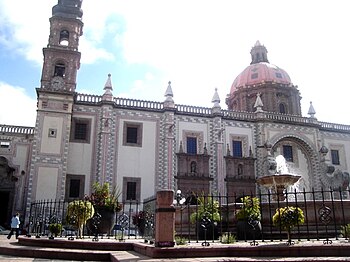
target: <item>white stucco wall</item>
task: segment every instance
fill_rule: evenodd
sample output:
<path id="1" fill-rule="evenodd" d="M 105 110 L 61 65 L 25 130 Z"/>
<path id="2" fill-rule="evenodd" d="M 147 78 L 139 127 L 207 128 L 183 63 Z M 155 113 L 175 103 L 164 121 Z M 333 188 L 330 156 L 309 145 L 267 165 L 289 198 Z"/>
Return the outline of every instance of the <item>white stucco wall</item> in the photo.
<path id="1" fill-rule="evenodd" d="M 36 200 L 47 200 L 56 199 L 57 191 L 57 184 L 58 172 L 59 172 L 58 168 L 54 167 L 38 167 L 37 183 L 36 192 Z"/>
<path id="2" fill-rule="evenodd" d="M 158 155 L 156 151 L 157 145 L 157 125 L 155 121 L 137 121 L 133 119 L 120 119 L 119 122 L 120 130 L 118 138 L 117 161 L 117 183 L 121 190 L 122 189 L 123 183 L 123 177 L 141 177 L 141 201 L 145 198 L 152 196 L 155 192 L 156 165 L 158 161 Z M 123 146 L 123 126 L 125 121 L 137 123 L 142 123 L 142 147 L 132 146 Z"/>
<path id="3" fill-rule="evenodd" d="M 54 154 L 59 154 L 61 151 L 62 138 L 62 134 L 63 118 L 59 117 L 46 116 L 43 118 L 42 133 L 40 148 L 41 153 Z M 49 130 L 51 129 L 55 129 L 56 131 L 56 136 L 54 137 L 49 136 Z"/>

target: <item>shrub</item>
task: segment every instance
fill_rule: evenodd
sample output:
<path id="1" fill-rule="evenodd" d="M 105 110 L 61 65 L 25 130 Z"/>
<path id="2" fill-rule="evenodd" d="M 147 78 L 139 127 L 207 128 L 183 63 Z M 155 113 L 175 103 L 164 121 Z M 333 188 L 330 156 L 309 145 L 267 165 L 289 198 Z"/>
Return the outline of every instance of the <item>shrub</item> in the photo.
<path id="1" fill-rule="evenodd" d="M 56 238 L 57 236 L 57 235 L 61 234 L 62 230 L 62 224 L 58 223 L 53 223 L 49 225 L 49 230 Z"/>
<path id="2" fill-rule="evenodd" d="M 202 196 L 197 199 L 198 203 L 197 212 L 193 212 L 190 216 L 190 221 L 193 223 L 197 222 L 195 221 L 200 221 L 205 217 L 209 219 L 213 222 L 217 222 L 221 221 L 221 216 L 219 210 L 219 203 L 217 200 L 213 200 L 210 196 L 206 197 Z"/>
<path id="3" fill-rule="evenodd" d="M 258 198 L 256 197 L 246 196 L 242 198 L 241 198 L 243 205 L 242 203 L 242 208 L 240 209 L 236 212 L 236 216 L 237 220 L 256 220 L 260 221 L 261 220 L 260 203 Z"/>
<path id="4" fill-rule="evenodd" d="M 350 238 L 350 224 L 345 224 L 347 225 L 341 226 L 340 231 L 341 235 L 345 238 Z"/>
<path id="5" fill-rule="evenodd" d="M 272 219 L 273 221 L 273 225 L 277 227 L 279 227 L 283 230 L 287 230 L 289 232 L 294 226 L 303 224 L 304 222 L 304 215 L 302 210 L 298 207 L 290 206 L 285 207 L 276 209 L 276 213 L 274 214 Z"/>
<path id="6" fill-rule="evenodd" d="M 224 232 L 220 238 L 220 242 L 223 244 L 228 244 L 235 243 L 236 241 L 236 236 L 230 232 L 225 232 L 225 234 Z"/>

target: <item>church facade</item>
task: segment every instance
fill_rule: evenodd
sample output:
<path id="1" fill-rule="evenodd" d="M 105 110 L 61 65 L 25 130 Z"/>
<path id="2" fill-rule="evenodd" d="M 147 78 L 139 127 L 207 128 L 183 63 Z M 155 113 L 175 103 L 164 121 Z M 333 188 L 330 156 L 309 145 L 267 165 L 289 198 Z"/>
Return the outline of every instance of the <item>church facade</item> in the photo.
<path id="1" fill-rule="evenodd" d="M 350 164 L 350 125 L 323 122 L 315 118 L 315 111 L 310 103 L 309 117 L 302 117 L 300 103 L 301 97 L 297 86 L 293 85 L 287 72 L 269 62 L 266 48 L 257 41 L 251 50 L 251 63 L 234 80 L 226 99 L 227 109 L 223 109 L 221 101 L 216 91 L 213 92 L 211 108 L 175 104 L 171 83 L 164 87 L 165 99 L 159 102 L 119 98 L 114 97 L 111 76 L 106 79 L 103 96 L 82 94 L 76 91 L 76 78 L 80 65 L 79 38 L 82 34 L 82 0 L 61 0 L 53 7 L 48 45 L 43 50 L 44 59 L 40 87 L 36 89 L 38 102 L 35 127 L 27 127 L 0 125 L 0 191 L 1 211 L 0 224 L 6 224 L 13 212 L 28 214 L 31 203 L 36 200 L 57 199 L 73 200 L 91 193 L 91 185 L 96 181 L 117 185 L 122 192 L 121 200 L 127 202 L 142 201 L 163 189 L 181 190 L 183 194 L 202 193 L 240 196 L 265 190 L 256 184 L 256 179 L 268 174 L 268 157 L 282 155 L 286 161 L 290 172 L 301 176 L 298 187 L 308 190 L 334 187 L 348 189 Z"/>

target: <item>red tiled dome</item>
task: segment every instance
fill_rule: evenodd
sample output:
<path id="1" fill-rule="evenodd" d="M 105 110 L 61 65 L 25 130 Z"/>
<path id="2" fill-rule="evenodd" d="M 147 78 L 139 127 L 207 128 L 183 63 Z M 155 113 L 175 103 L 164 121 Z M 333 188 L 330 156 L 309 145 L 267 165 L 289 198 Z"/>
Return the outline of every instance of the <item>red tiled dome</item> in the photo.
<path id="1" fill-rule="evenodd" d="M 252 85 L 257 84 L 269 82 L 273 82 L 281 84 L 291 84 L 291 80 L 287 72 L 280 68 L 274 65 L 270 64 L 266 62 L 259 62 L 261 63 L 252 64 L 245 69 L 242 73 L 237 76 L 233 83 L 231 87 L 231 94 L 238 89 L 243 87 L 247 87 Z"/>

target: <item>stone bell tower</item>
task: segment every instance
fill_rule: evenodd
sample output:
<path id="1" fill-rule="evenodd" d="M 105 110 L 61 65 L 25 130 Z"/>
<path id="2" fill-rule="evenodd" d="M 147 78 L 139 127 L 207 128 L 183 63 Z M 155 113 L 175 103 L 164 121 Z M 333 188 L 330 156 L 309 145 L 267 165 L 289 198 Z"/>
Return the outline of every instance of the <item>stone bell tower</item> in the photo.
<path id="1" fill-rule="evenodd" d="M 52 8 L 52 16 L 50 19 L 50 33 L 47 47 L 43 48 L 43 52 L 44 60 L 42 69 L 41 84 L 40 88 L 36 88 L 38 101 L 32 161 L 31 163 L 27 201 L 28 205 L 35 200 L 52 199 L 63 199 L 65 194 L 65 188 L 67 168 L 67 162 L 70 136 L 72 112 L 73 107 L 77 73 L 79 68 L 81 55 L 78 49 L 79 43 L 79 39 L 82 34 L 83 22 L 81 21 L 83 13 L 81 9 L 82 0 L 58 0 L 58 4 Z M 29 206 L 26 207 L 28 212 Z"/>

